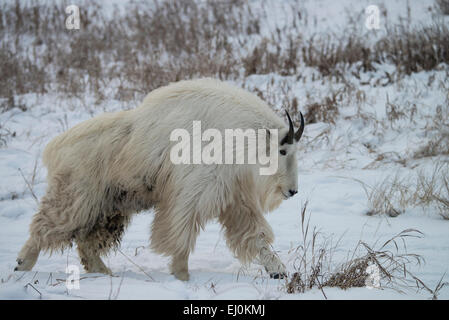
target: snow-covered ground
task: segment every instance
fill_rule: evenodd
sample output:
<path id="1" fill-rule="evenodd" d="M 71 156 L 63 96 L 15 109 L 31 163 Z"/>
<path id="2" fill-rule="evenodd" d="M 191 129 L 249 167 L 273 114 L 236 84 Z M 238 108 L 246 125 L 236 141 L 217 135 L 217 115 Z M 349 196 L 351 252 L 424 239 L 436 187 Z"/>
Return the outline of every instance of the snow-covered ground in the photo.
<path id="1" fill-rule="evenodd" d="M 80 289 L 67 291 L 64 280 L 68 277 L 64 272 L 68 265 L 76 265 L 83 271 L 74 248 L 62 254 L 41 255 L 33 271 L 13 273 L 16 255 L 27 236 L 27 228 L 37 204 L 29 196 L 24 199 L 3 201 L 0 220 L 1 226 L 0 274 L 3 282 L 0 286 L 0 299 L 31 299 L 39 297 L 38 293 L 30 287 L 24 288 L 27 283 L 31 283 L 41 292 L 44 299 L 106 299 L 110 298 L 133 299 L 324 299 L 318 288 L 302 294 L 286 295 L 283 280 L 268 279 L 261 266 L 255 265 L 244 271 L 237 260 L 231 255 L 220 232 L 220 224 L 210 223 L 199 237 L 195 251 L 191 256 L 189 264 L 191 281 L 181 282 L 170 275 L 167 267 L 168 259 L 151 252 L 147 247 L 152 213 L 142 213 L 135 217 L 123 240 L 120 252 L 112 253 L 105 261 L 114 273 L 114 277 L 97 274 L 81 274 Z M 424 233 L 424 238 L 407 240 L 407 251 L 422 255 L 427 262 L 422 266 L 412 268 L 416 275 L 433 288 L 447 269 L 449 258 L 449 247 L 446 222 L 435 216 L 416 215 L 407 213 L 394 218 L 364 216 L 366 208 L 366 196 L 358 183 L 336 176 L 356 177 L 367 182 L 374 181 L 381 174 L 388 174 L 388 171 L 370 170 L 349 170 L 300 171 L 300 194 L 282 204 L 280 208 L 267 217 L 276 235 L 275 248 L 290 270 L 293 271 L 292 255 L 288 252 L 300 244 L 301 236 L 300 208 L 303 201 L 309 199 L 308 209 L 311 214 L 311 224 L 327 235 L 342 236 L 338 249 L 341 257 L 353 249 L 360 239 L 371 245 L 377 240 L 381 242 L 408 228 L 415 228 Z M 412 289 L 401 294 L 389 289 L 384 290 L 364 288 L 347 289 L 324 288 L 326 296 L 331 299 L 393 299 L 430 298 L 426 292 L 416 293 Z M 448 290 L 443 289 L 439 298 L 449 299 Z M 37 185 L 44 186 L 43 182 Z"/>
<path id="2" fill-rule="evenodd" d="M 387 86 L 363 85 L 348 72 L 348 78 L 361 93 L 361 100 L 345 98 L 336 124 L 315 123 L 306 127 L 304 140 L 299 150 L 299 193 L 267 216 L 276 238 L 274 246 L 291 273 L 295 272 L 294 249 L 301 244 L 301 208 L 307 200 L 311 225 L 328 237 L 341 238 L 333 261 L 338 264 L 361 240 L 374 247 L 406 229 L 419 229 L 424 237 L 407 239 L 406 252 L 420 255 L 426 260 L 422 266 L 410 264 L 409 269 L 432 290 L 449 268 L 449 221 L 442 218 L 434 207 L 407 207 L 404 213 L 394 218 L 383 215 L 367 216 L 368 202 L 366 193 L 359 180 L 371 186 L 396 175 L 411 177 L 420 170 L 431 171 L 436 161 L 448 162 L 448 157 L 414 158 L 414 154 L 431 139 L 430 128 L 439 109 L 444 118 L 449 112 L 448 78 L 449 66 L 442 64 L 433 70 L 415 73 Z M 75 248 L 51 255 L 42 253 L 32 272 L 13 272 L 16 256 L 28 235 L 28 227 L 46 188 L 46 171 L 41 162 L 41 153 L 50 139 L 78 123 L 104 111 L 114 111 L 122 108 L 120 101 L 110 99 L 91 113 L 82 106 L 52 94 L 42 95 L 27 94 L 16 98 L 27 107 L 25 112 L 16 108 L 0 114 L 0 124 L 14 134 L 0 150 L 0 299 L 295 299 L 325 299 L 323 292 L 316 288 L 303 293 L 287 294 L 284 280 L 269 279 L 262 267 L 254 264 L 244 270 L 228 249 L 218 223 L 210 223 L 200 235 L 189 261 L 190 279 L 187 283 L 175 279 L 168 271 L 168 258 L 157 255 L 148 248 L 149 232 L 154 213 L 145 212 L 135 216 L 122 242 L 121 248 L 103 260 L 115 275 L 84 274 Z M 317 71 L 311 68 L 302 68 L 305 81 L 296 82 L 294 77 L 283 77 L 277 74 L 253 75 L 235 83 L 250 88 L 278 90 L 284 80 L 290 84 L 290 94 L 298 97 L 299 107 L 322 99 L 339 89 L 340 84 L 314 79 Z M 347 12 L 360 16 L 360 24 L 364 23 L 364 8 L 372 3 L 368 1 L 322 1 L 304 1 L 311 32 L 343 29 Z M 327 299 L 428 299 L 432 296 L 424 290 L 404 289 L 402 293 L 392 289 L 353 288 L 344 290 L 336 288 L 323 288 Z M 434 12 L 432 1 L 410 1 L 412 23 L 426 24 Z M 407 18 L 406 1 L 377 1 L 391 24 L 399 17 Z M 396 104 L 408 111 L 415 106 L 417 110 L 413 119 L 404 118 L 388 123 L 386 107 L 389 103 Z M 268 1 L 265 8 L 269 21 L 278 26 L 289 13 L 276 1 Z M 69 276 L 65 272 L 68 265 L 78 266 L 81 272 L 80 288 L 68 290 L 64 280 Z M 377 66 L 377 71 L 361 74 L 370 84 L 395 68 L 386 64 Z M 449 285 L 439 292 L 439 299 L 449 299 Z M 256 9 L 261 7 L 257 1 L 251 1 Z M 449 281 L 446 274 L 443 281 Z M 121 6 L 123 2 L 113 2 Z M 367 115 L 366 119 L 357 115 Z"/>

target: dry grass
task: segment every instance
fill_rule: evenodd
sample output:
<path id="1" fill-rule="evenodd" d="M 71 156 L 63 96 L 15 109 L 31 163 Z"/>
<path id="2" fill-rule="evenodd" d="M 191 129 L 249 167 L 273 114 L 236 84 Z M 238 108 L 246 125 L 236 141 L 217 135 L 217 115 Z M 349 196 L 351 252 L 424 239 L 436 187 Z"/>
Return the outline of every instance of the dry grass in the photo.
<path id="1" fill-rule="evenodd" d="M 387 215 L 391 217 L 395 217 L 405 212 L 405 209 L 410 201 L 411 196 L 411 191 L 405 178 L 401 178 L 398 174 L 392 178 L 388 177 L 379 183 L 371 187 L 363 183 L 362 184 L 363 187 L 367 196 L 368 204 L 369 208 L 366 214 L 371 216 L 381 214 Z"/>
<path id="2" fill-rule="evenodd" d="M 396 66 L 398 70 L 406 74 L 433 69 L 441 63 L 449 64 L 449 30 L 446 24 L 436 21 L 433 25 L 423 27 L 419 29 L 412 29 L 406 24 L 397 26 L 388 30 L 388 36 L 377 43 L 375 47 L 375 55 L 378 60 L 390 62 Z"/>
<path id="3" fill-rule="evenodd" d="M 27 188 L 32 196 L 36 203 L 37 204 L 39 204 L 39 200 L 35 193 L 34 188 L 36 184 L 37 181 L 36 181 L 38 173 L 38 158 L 37 156 L 34 162 L 33 171 L 29 174 L 28 178 L 24 175 L 23 171 L 20 168 L 18 169 L 25 183 Z"/>
<path id="4" fill-rule="evenodd" d="M 34 61 L 26 57 L 24 58 L 20 57 L 8 48 L 6 43 L 2 42 L 0 49 L 0 97 L 4 97 L 12 100 L 14 95 L 27 93 L 30 92 L 34 92 L 45 93 L 45 83 L 47 80 L 47 75 L 43 68 Z"/>
<path id="5" fill-rule="evenodd" d="M 355 287 L 368 287 L 389 288 L 399 290 L 403 287 L 405 288 L 410 287 L 410 281 L 414 281 L 416 277 L 408 270 L 409 265 L 417 264 L 420 265 L 425 261 L 418 255 L 406 252 L 406 245 L 405 239 L 410 237 L 415 238 L 421 238 L 423 234 L 419 231 L 414 229 L 407 229 L 389 239 L 376 249 L 373 248 L 363 241 L 359 241 L 349 261 L 342 264 L 330 277 L 325 283 L 326 286 L 344 289 Z M 378 271 L 378 279 L 372 276 L 374 269 Z M 400 246 L 401 242 L 403 246 L 404 253 L 401 252 Z M 418 290 L 423 287 L 417 284 Z M 412 279 L 407 279 L 408 275 Z M 361 256 L 357 256 L 361 252 Z"/>
<path id="6" fill-rule="evenodd" d="M 307 45 L 301 48 L 305 64 L 312 67 L 316 67 L 324 76 L 332 75 L 338 78 L 343 76 L 341 70 L 345 67 L 360 61 L 359 71 L 365 72 L 374 70 L 372 64 L 373 60 L 370 49 L 364 42 L 363 38 L 355 32 L 352 32 L 339 39 L 334 35 L 329 35 L 313 37 L 307 42 Z"/>
<path id="7" fill-rule="evenodd" d="M 395 122 L 401 119 L 403 119 L 407 117 L 407 111 L 406 107 L 390 102 L 390 100 L 388 95 L 387 93 L 386 100 L 386 114 L 388 122 L 393 130 L 394 124 Z"/>
<path id="8" fill-rule="evenodd" d="M 442 218 L 446 220 L 449 220 L 449 180 L 447 176 L 444 179 L 444 188 L 442 192 L 444 192 L 444 195 L 440 194 L 434 196 L 434 200 L 438 202 L 437 203 L 439 209 L 439 213 Z"/>
<path id="9" fill-rule="evenodd" d="M 428 157 L 445 156 L 449 156 L 449 96 L 446 83 L 440 83 L 441 87 L 446 94 L 446 102 L 442 105 L 438 105 L 433 116 L 427 122 L 425 128 L 426 129 L 425 134 L 427 141 L 421 148 L 414 153 L 413 158 L 418 159 Z"/>
<path id="10" fill-rule="evenodd" d="M 449 15 L 449 0 L 436 0 L 436 3 L 438 8 L 441 13 L 445 15 Z"/>
<path id="11" fill-rule="evenodd" d="M 417 151 L 416 151 L 413 158 L 418 159 L 428 157 L 433 157 L 443 155 L 449 155 L 449 128 L 444 126 L 435 129 L 435 134 L 431 137 L 427 143 Z"/>
<path id="12" fill-rule="evenodd" d="M 149 91 L 173 81 L 201 76 L 211 76 L 228 79 L 237 76 L 239 63 L 234 54 L 235 45 L 231 45 L 229 38 L 250 32 L 258 32 L 253 20 L 248 19 L 247 23 L 238 23 L 239 12 L 248 10 L 244 1 L 235 0 L 215 4 L 209 1 L 199 3 L 190 0 L 179 2 L 153 2 L 141 4 L 132 4 L 125 14 L 114 12 L 114 19 L 107 18 L 98 10 L 99 4 L 94 1 L 80 6 L 82 20 L 80 30 L 67 30 L 61 27 L 66 15 L 61 5 L 43 5 L 23 6 L 17 1 L 15 6 L 3 5 L 1 9 L 0 38 L 4 44 L 0 49 L 0 97 L 9 97 L 17 94 L 55 92 L 71 97 L 80 97 L 88 93 L 94 94 L 98 104 L 107 98 L 114 98 L 126 101 L 138 100 Z"/>
<path id="13" fill-rule="evenodd" d="M 243 65 L 245 69 L 245 75 L 260 74 L 277 73 L 283 76 L 294 75 L 299 75 L 302 66 L 306 66 L 315 68 L 325 77 L 333 77 L 338 81 L 344 80 L 343 71 L 354 63 L 361 62 L 358 68 L 358 72 L 365 72 L 375 70 L 372 64 L 374 56 L 371 54 L 371 50 L 360 35 L 355 32 L 340 38 L 333 34 L 318 35 L 314 35 L 307 39 L 303 38 L 301 33 L 294 34 L 288 30 L 284 30 L 284 32 L 274 33 L 268 38 L 263 38 L 247 56 L 243 58 Z"/>
<path id="14" fill-rule="evenodd" d="M 271 39 L 264 38 L 249 54 L 242 58 L 243 64 L 245 71 L 245 77 L 254 74 L 266 74 L 274 72 L 283 76 L 296 75 L 299 68 L 299 55 L 300 43 L 291 35 L 287 36 L 281 41 L 285 41 L 288 47 L 285 49 L 280 45 L 279 41 L 275 39 L 274 34 Z"/>
<path id="15" fill-rule="evenodd" d="M 0 126 L 0 147 L 3 147 L 7 145 L 8 137 L 9 139 L 10 133 L 9 131 L 6 127 L 5 129 L 1 123 Z"/>
<path id="16" fill-rule="evenodd" d="M 423 171 L 418 172 L 414 197 L 414 204 L 422 206 L 429 206 L 435 204 L 439 214 L 444 220 L 449 220 L 449 164 L 441 162 L 435 165 L 431 175 L 426 175 Z"/>
<path id="17" fill-rule="evenodd" d="M 301 69 L 305 66 L 316 68 L 323 77 L 333 77 L 336 81 L 345 82 L 344 71 L 355 64 L 357 69 L 352 74 L 374 70 L 373 62 L 385 61 L 393 63 L 406 74 L 433 68 L 441 62 L 449 62 L 447 27 L 442 23 L 429 27 L 411 30 L 403 26 L 391 30 L 391 35 L 373 46 L 367 44 L 364 38 L 350 26 L 343 37 L 338 37 L 334 34 L 318 34 L 305 39 L 301 26 L 307 25 L 307 16 L 298 3 L 292 3 L 287 9 L 294 13 L 290 22 L 281 29 L 273 28 L 264 38 L 260 34 L 261 25 L 266 25 L 266 14 L 254 13 L 247 1 L 239 0 L 214 2 L 189 0 L 176 2 L 168 1 L 160 3 L 156 0 L 145 3 L 131 3 L 124 14 L 118 10 L 113 13 L 113 19 L 105 16 L 98 2 L 80 3 L 81 17 L 81 30 L 67 30 L 62 27 L 66 15 L 62 4 L 32 5 L 26 6 L 17 1 L 14 5 L 0 4 L 0 98 L 10 99 L 14 96 L 27 93 L 58 93 L 67 98 L 85 99 L 87 95 L 93 96 L 96 105 L 111 99 L 116 99 L 131 106 L 139 101 L 149 91 L 173 81 L 205 76 L 210 76 L 222 79 L 237 79 L 254 74 L 275 73 L 284 76 L 288 75 L 301 76 Z M 318 110 L 323 105 L 333 105 L 332 96 L 328 100 L 309 107 Z"/>
<path id="18" fill-rule="evenodd" d="M 310 230 L 310 216 L 306 218 L 307 202 L 303 207 L 301 213 L 301 223 L 302 243 L 293 252 L 295 256 L 294 263 L 295 272 L 286 280 L 286 289 L 288 293 L 303 293 L 310 289 L 317 288 L 321 291 L 325 298 L 327 298 L 325 291 L 326 287 L 337 287 L 343 289 L 358 287 L 388 288 L 401 292 L 409 290 L 425 290 L 431 295 L 433 299 L 437 299 L 439 291 L 448 283 L 439 282 L 435 289 L 430 288 L 410 271 L 410 265 L 421 265 L 424 261 L 421 256 L 407 252 L 406 242 L 407 238 L 421 238 L 422 234 L 419 230 L 409 229 L 403 231 L 379 245 L 370 246 L 365 241 L 359 241 L 355 249 L 350 252 L 344 262 L 335 265 L 333 261 L 334 252 L 338 249 L 341 238 L 334 244 L 331 237 L 326 237 L 315 229 Z"/>
<path id="19" fill-rule="evenodd" d="M 274 33 L 271 37 L 262 39 L 261 41 L 248 56 L 243 59 L 246 75 L 275 72 L 281 75 L 297 75 L 302 65 L 315 68 L 325 77 L 332 77 L 338 82 L 346 82 L 344 74 L 352 65 L 357 66 L 351 73 L 360 79 L 360 73 L 376 70 L 375 63 L 390 63 L 395 65 L 400 75 L 434 69 L 441 63 L 449 63 L 449 29 L 442 21 L 434 21 L 432 25 L 411 28 L 405 23 L 388 29 L 388 35 L 372 45 L 354 28 L 349 27 L 340 37 L 334 34 L 316 34 L 306 39 L 300 34 L 293 34 L 287 31 L 282 35 L 278 36 Z M 384 86 L 393 82 L 392 75 L 386 74 L 387 78 Z"/>
<path id="20" fill-rule="evenodd" d="M 16 132 L 14 131 L 12 131 L 6 127 L 5 123 L 0 123 L 0 148 L 8 146 L 7 145 L 8 141 L 16 136 Z"/>
<path id="21" fill-rule="evenodd" d="M 335 124 L 335 120 L 336 120 L 339 114 L 339 104 L 338 100 L 340 99 L 341 91 L 332 92 L 330 96 L 324 98 L 323 102 L 316 102 L 309 104 L 305 106 L 306 111 L 305 115 L 305 119 L 307 119 L 307 123 L 311 123 L 322 122 Z"/>
<path id="22" fill-rule="evenodd" d="M 327 238 L 314 227 L 311 231 L 310 226 L 310 214 L 307 218 L 307 201 L 301 209 L 301 244 L 292 251 L 294 255 L 293 265 L 296 271 L 286 282 L 286 289 L 288 293 L 303 293 L 317 286 L 321 291 L 330 271 L 333 251 L 339 244 L 332 244 L 332 238 Z M 324 291 L 322 291 L 324 296 Z"/>
<path id="23" fill-rule="evenodd" d="M 386 215 L 391 217 L 395 217 L 404 213 L 407 209 L 421 207 L 424 211 L 437 212 L 444 220 L 449 220 L 449 164 L 446 162 L 434 161 L 432 172 L 428 173 L 422 170 L 418 171 L 413 176 L 404 177 L 397 174 L 392 177 L 388 176 L 376 184 L 371 186 L 358 179 L 352 179 L 360 183 L 367 197 L 368 206 L 367 215 Z"/>

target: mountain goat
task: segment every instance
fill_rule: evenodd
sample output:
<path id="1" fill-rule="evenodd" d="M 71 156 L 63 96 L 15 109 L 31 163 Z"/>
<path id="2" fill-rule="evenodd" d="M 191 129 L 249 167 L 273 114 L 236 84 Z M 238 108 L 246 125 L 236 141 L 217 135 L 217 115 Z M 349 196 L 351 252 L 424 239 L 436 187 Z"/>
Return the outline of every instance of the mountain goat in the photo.
<path id="1" fill-rule="evenodd" d="M 62 250 L 75 242 L 81 261 L 87 272 L 111 273 L 100 257 L 119 245 L 123 233 L 134 213 L 143 210 L 154 209 L 155 215 L 151 230 L 151 248 L 157 252 L 171 257 L 170 271 L 180 280 L 189 280 L 188 257 L 194 247 L 199 232 L 209 220 L 216 218 L 222 224 L 227 244 L 238 259 L 245 264 L 255 260 L 262 264 L 271 277 L 277 278 L 285 276 L 285 267 L 271 248 L 274 235 L 263 214 L 273 210 L 285 199 L 297 193 L 297 174 L 296 143 L 301 137 L 304 127 L 304 120 L 301 113 L 301 127 L 295 132 L 289 115 L 289 127 L 258 97 L 241 89 L 213 79 L 202 79 L 175 83 L 152 91 L 137 109 L 104 114 L 80 123 L 52 140 L 44 150 L 43 161 L 48 169 L 48 189 L 30 226 L 30 236 L 18 255 L 16 270 L 31 270 L 37 260 L 40 251 Z M 199 119 L 204 127 L 223 131 L 227 128 L 277 129 L 277 150 L 268 150 L 279 155 L 277 171 L 271 175 L 259 175 L 259 164 L 174 164 L 170 159 L 170 150 L 176 143 L 169 139 L 173 130 L 180 128 L 192 131 L 192 123 Z"/>

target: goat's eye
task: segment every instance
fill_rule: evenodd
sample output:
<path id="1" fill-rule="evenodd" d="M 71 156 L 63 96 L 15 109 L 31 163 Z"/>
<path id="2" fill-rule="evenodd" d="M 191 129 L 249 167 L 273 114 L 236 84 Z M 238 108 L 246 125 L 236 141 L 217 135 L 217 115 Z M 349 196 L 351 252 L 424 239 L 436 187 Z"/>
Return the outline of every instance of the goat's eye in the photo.
<path id="1" fill-rule="evenodd" d="M 286 155 L 287 154 L 286 150 L 280 150 L 280 154 L 282 155 Z"/>

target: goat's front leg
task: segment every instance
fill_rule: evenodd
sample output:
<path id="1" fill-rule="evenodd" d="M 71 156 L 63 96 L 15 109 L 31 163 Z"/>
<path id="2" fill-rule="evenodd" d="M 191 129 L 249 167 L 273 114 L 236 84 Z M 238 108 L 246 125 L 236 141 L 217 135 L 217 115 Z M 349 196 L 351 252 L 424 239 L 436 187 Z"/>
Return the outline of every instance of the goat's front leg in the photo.
<path id="1" fill-rule="evenodd" d="M 262 232 L 256 240 L 256 245 L 259 253 L 256 259 L 257 262 L 265 267 L 265 269 L 271 278 L 278 279 L 282 279 L 287 276 L 286 271 L 285 265 L 281 261 L 276 253 L 272 250 L 271 243 L 266 240 L 264 235 Z"/>
<path id="2" fill-rule="evenodd" d="M 234 207 L 230 210 L 225 211 L 220 217 L 220 221 L 225 228 L 225 236 L 229 247 L 243 264 L 247 264 L 253 261 L 264 266 L 270 277 L 276 279 L 286 277 L 286 272 L 285 265 L 281 262 L 277 254 L 270 249 L 274 238 L 271 228 L 263 216 L 259 212 L 251 210 L 248 206 L 241 206 L 239 207 Z"/>

